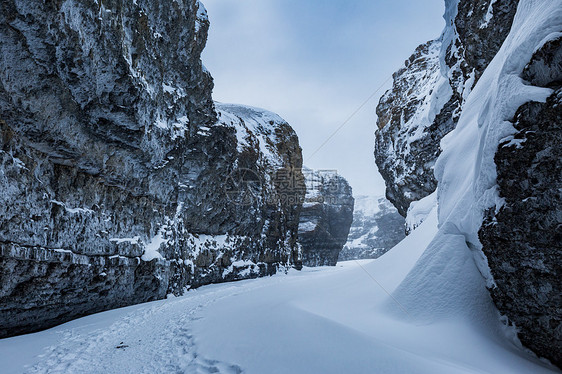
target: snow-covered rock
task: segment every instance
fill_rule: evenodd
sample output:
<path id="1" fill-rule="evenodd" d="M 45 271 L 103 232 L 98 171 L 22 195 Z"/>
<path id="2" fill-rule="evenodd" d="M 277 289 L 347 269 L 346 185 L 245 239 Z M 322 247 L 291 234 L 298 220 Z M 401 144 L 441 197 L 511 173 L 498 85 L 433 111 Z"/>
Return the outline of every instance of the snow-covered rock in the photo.
<path id="1" fill-rule="evenodd" d="M 419 46 L 402 69 L 395 73 L 393 87 L 383 95 L 377 108 L 378 128 L 375 145 L 375 159 L 387 187 L 386 196 L 405 218 L 411 203 L 434 193 L 437 185 L 434 175 L 434 163 L 441 152 L 440 140 L 456 126 L 465 101 L 486 67 L 498 51 L 510 29 L 518 0 L 497 1 L 493 0 L 446 0 L 445 20 L 447 27 L 439 38 Z"/>
<path id="2" fill-rule="evenodd" d="M 500 314 L 489 307 L 492 299 L 505 321 L 515 324 L 520 341 L 538 355 L 549 359 L 558 366 L 562 366 L 562 331 L 560 250 L 562 158 L 560 154 L 562 113 L 562 66 L 561 62 L 562 0 L 474 1 L 446 1 L 446 27 L 441 39 L 441 74 L 447 77 L 456 99 L 450 118 L 457 126 L 443 137 L 439 129 L 440 154 L 436 162 L 431 161 L 435 172 L 440 230 L 422 257 L 393 295 L 419 323 L 433 323 L 440 320 L 464 318 L 483 321 L 492 328 L 498 328 L 493 321 L 500 321 Z M 433 196 L 410 204 L 409 219 L 417 226 L 419 212 L 428 210 Z M 409 162 L 412 156 L 402 154 L 404 148 L 396 147 L 385 154 Z M 392 139 L 390 145 L 408 142 L 408 135 Z M 422 191 L 424 178 L 418 188 L 414 177 L 410 188 Z M 406 193 L 395 204 L 405 204 L 410 195 Z M 394 176 L 387 177 L 387 186 L 395 182 Z M 426 91 L 430 98 L 439 87 Z M 385 136 L 385 123 L 377 136 Z M 514 331 L 504 327 L 507 336 Z M 407 152 L 419 151 L 411 146 Z M 428 126 L 426 137 L 432 136 Z M 415 124 L 402 121 L 412 128 Z"/>
<path id="3" fill-rule="evenodd" d="M 447 79 L 442 73 L 440 67 L 440 53 L 442 46 L 441 40 L 434 40 L 418 47 L 415 52 L 406 62 L 406 66 L 394 74 L 393 88 L 385 93 L 377 107 L 378 127 L 375 145 L 375 158 L 380 172 L 386 182 L 386 196 L 405 218 L 411 202 L 419 200 L 432 193 L 437 186 L 433 173 L 433 166 L 440 151 L 439 142 L 442 136 L 454 128 L 453 106 L 449 102 L 452 96 L 452 90 Z"/>
<path id="4" fill-rule="evenodd" d="M 405 220 L 397 211 L 395 207 L 383 196 L 356 196 L 353 217 L 353 221 L 347 241 L 339 256 L 339 261 L 343 261 L 359 259 L 373 259 L 381 256 L 401 241 L 405 235 Z"/>
<path id="5" fill-rule="evenodd" d="M 341 250 L 346 242 L 353 219 L 354 201 L 351 188 L 346 180 L 334 171 L 315 171 L 305 168 L 303 172 L 306 184 L 306 194 L 300 215 L 300 220 L 298 228 L 298 242 L 301 247 L 302 255 L 302 265 L 307 266 L 315 266 L 336 265 Z"/>
<path id="6" fill-rule="evenodd" d="M 97 0 L 54 2 L 10 0 L 0 3 L 0 201 L 0 337 L 38 330 L 85 314 L 180 294 L 187 288 L 209 283 L 266 275 L 293 265 L 298 256 L 296 243 L 299 207 L 305 192 L 282 183 L 288 177 L 300 179 L 301 152 L 295 132 L 283 119 L 266 111 L 240 106 L 216 104 L 217 112 L 211 97 L 212 79 L 200 61 L 209 25 L 203 5 L 197 0 L 102 2 Z"/>

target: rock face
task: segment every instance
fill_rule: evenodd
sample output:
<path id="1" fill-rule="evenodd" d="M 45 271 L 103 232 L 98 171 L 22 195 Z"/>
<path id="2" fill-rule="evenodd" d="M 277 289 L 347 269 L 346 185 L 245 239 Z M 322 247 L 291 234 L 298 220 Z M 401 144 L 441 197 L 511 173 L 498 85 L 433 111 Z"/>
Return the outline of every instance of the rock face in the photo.
<path id="1" fill-rule="evenodd" d="M 307 266 L 336 266 L 339 254 L 347 240 L 351 224 L 353 219 L 354 199 L 352 195 L 352 190 L 347 181 L 336 173 L 331 171 L 322 171 L 314 172 L 308 168 L 303 170 L 306 183 L 306 196 L 302 208 L 298 230 L 298 241 L 301 246 L 302 254 L 302 265 Z"/>
<path id="2" fill-rule="evenodd" d="M 355 199 L 355 205 L 353 215 L 353 221 L 347 241 L 343 249 L 339 255 L 339 261 L 343 261 L 359 259 L 374 259 L 381 256 L 401 241 L 405 236 L 405 219 L 398 213 L 396 208 L 385 198 L 381 196 L 357 196 Z"/>
<path id="3" fill-rule="evenodd" d="M 506 139 L 500 146 L 495 156 L 499 194 L 506 201 L 497 214 L 493 208 L 488 211 L 479 234 L 496 286 L 491 290 L 493 298 L 500 311 L 508 316 L 518 328 L 521 341 L 540 355 L 548 358 L 562 368 L 562 283 L 562 265 L 560 261 L 562 248 L 562 37 L 547 42 L 537 51 L 521 76 L 533 86 L 551 87 L 555 90 L 545 103 L 529 102 L 519 108 L 512 124 L 518 132 L 510 139 Z"/>
<path id="4" fill-rule="evenodd" d="M 377 108 L 378 121 L 375 148 L 375 160 L 387 186 L 386 196 L 397 208 L 405 218 L 410 204 L 431 194 L 436 189 L 437 183 L 434 176 L 433 167 L 441 151 L 439 144 L 441 139 L 455 127 L 465 100 L 484 70 L 500 48 L 510 30 L 519 0 L 498 1 L 494 0 L 460 1 L 446 0 L 445 19 L 447 26 L 440 38 L 419 46 L 414 53 L 405 63 L 405 67 L 395 73 L 393 87 L 383 95 Z"/>
<path id="5" fill-rule="evenodd" d="M 506 118 L 513 126 L 515 134 L 501 141 L 494 157 L 495 170 L 489 173 L 479 170 L 476 175 L 490 185 L 489 192 L 498 193 L 501 202 L 485 212 L 482 226 L 477 230 L 479 242 L 470 242 L 476 251 L 481 247 L 490 269 L 482 269 L 484 275 L 489 270 L 495 284 L 490 291 L 498 310 L 517 326 L 521 342 L 539 355 L 562 367 L 562 355 L 561 266 L 559 261 L 561 248 L 562 206 L 562 155 L 560 151 L 562 139 L 562 39 L 559 32 L 553 32 L 535 49 L 535 44 L 513 55 L 532 56 L 523 70 L 508 61 L 501 72 L 493 70 L 495 74 L 511 74 L 519 82 L 517 74 L 526 85 L 551 94 L 545 102 L 526 101 L 532 98 L 513 95 L 517 103 L 502 103 L 501 108 L 511 106 L 518 109 L 513 118 Z M 378 108 L 379 118 L 375 156 L 387 185 L 387 194 L 402 214 L 415 210 L 433 199 L 427 194 L 436 187 L 432 167 L 440 152 L 439 143 L 445 134 L 455 127 L 474 84 L 478 81 L 510 32 L 512 25 L 519 1 L 460 1 L 446 1 L 446 28 L 440 39 L 420 47 L 402 70 L 395 74 L 394 88 L 383 96 Z M 511 132 L 509 122 L 489 124 L 496 133 Z M 550 25 L 543 30 L 562 31 L 562 24 Z M 522 15 L 537 4 L 526 0 Z M 472 113 L 486 113 L 486 103 L 479 108 L 472 108 Z M 445 203 L 450 211 L 451 201 L 439 201 L 441 211 Z M 526 20 L 540 29 L 538 20 Z M 440 44 L 440 53 L 431 52 Z M 458 193 L 449 191 L 446 197 Z M 419 220 L 412 220 L 412 224 L 419 224 Z M 486 196 L 478 196 L 483 202 Z"/>
<path id="6" fill-rule="evenodd" d="M 275 114 L 253 108 L 216 104 L 216 111 L 211 97 L 212 78 L 199 61 L 209 25 L 203 6 L 197 1 L 94 1 L 36 2 L 25 0 L 10 0 L 0 4 L 0 178 L 0 338 L 38 330 L 90 313 L 165 297 L 203 284 L 271 274 L 280 269 L 298 264 L 297 228 L 304 189 L 282 183 L 288 178 L 302 180 L 302 159 L 297 137 L 289 125 Z"/>
<path id="7" fill-rule="evenodd" d="M 446 121 L 440 121 L 435 117 L 439 109 L 432 103 L 438 100 L 447 101 L 451 90 L 441 74 L 439 65 L 440 41 L 432 41 L 418 47 L 415 52 L 406 62 L 406 67 L 395 73 L 393 87 L 383 95 L 377 108 L 378 119 L 377 124 L 379 128 L 376 134 L 375 147 L 375 159 L 380 172 L 386 183 L 386 196 L 396 207 L 401 215 L 405 217 L 410 203 L 421 199 L 434 191 L 437 183 L 433 175 L 433 166 L 439 154 L 439 139 L 455 127 L 451 117 Z M 441 92 L 430 92 L 438 85 Z"/>

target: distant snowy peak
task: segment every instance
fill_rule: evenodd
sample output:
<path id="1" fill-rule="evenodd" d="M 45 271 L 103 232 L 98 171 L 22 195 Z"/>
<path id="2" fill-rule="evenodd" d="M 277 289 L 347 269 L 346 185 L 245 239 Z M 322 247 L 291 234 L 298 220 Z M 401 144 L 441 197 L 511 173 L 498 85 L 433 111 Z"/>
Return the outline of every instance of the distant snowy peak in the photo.
<path id="1" fill-rule="evenodd" d="M 354 214 L 360 214 L 364 216 L 372 216 L 378 213 L 383 209 L 381 206 L 389 203 L 383 196 L 373 196 L 361 195 L 355 197 L 355 205 Z"/>
<path id="2" fill-rule="evenodd" d="M 353 221 L 347 241 L 342 251 L 339 256 L 339 261 L 374 258 L 378 258 L 392 248 L 405 237 L 404 226 L 404 219 L 384 196 L 355 196 L 355 207 L 353 217 Z"/>

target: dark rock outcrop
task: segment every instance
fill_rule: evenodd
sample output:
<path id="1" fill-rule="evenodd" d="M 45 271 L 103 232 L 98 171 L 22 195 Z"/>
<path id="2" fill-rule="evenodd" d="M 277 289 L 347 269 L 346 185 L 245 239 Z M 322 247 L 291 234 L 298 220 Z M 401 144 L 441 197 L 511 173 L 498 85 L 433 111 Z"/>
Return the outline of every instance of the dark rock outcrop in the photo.
<path id="1" fill-rule="evenodd" d="M 555 88 L 555 92 L 544 103 L 529 102 L 519 108 L 512 124 L 518 132 L 500 145 L 495 156 L 499 194 L 506 201 L 497 213 L 491 208 L 487 213 L 479 234 L 496 286 L 491 291 L 494 301 L 501 312 L 508 316 L 517 327 L 521 341 L 535 352 L 562 367 L 562 265 L 559 258 L 562 253 L 562 88 L 562 37 L 548 42 L 536 52 L 521 76 L 531 85 Z"/>
<path id="2" fill-rule="evenodd" d="M 445 19 L 447 27 L 439 39 L 420 45 L 405 63 L 405 67 L 395 73 L 393 87 L 383 95 L 377 108 L 378 120 L 375 147 L 375 160 L 387 187 L 386 196 L 405 217 L 410 203 L 422 199 L 435 191 L 437 184 L 433 171 L 434 164 L 441 151 L 439 144 L 441 139 L 455 128 L 465 100 L 479 78 L 499 49 L 509 32 L 519 0 L 497 1 L 493 0 L 461 1 L 457 2 L 447 1 Z"/>
<path id="3" fill-rule="evenodd" d="M 405 236 L 405 220 L 397 211 L 395 207 L 384 197 L 360 196 L 355 197 L 355 203 L 353 215 L 353 221 L 347 241 L 343 249 L 339 255 L 339 261 L 343 261 L 359 259 L 374 259 L 381 256 L 401 241 Z"/>
<path id="4" fill-rule="evenodd" d="M 187 288 L 211 283 L 265 275 L 298 263 L 297 230 L 304 189 L 282 183 L 287 177 L 301 179 L 301 152 L 295 132 L 278 116 L 258 109 L 218 104 L 216 112 L 211 98 L 212 78 L 199 61 L 209 26 L 203 6 L 197 1 L 96 1 L 36 2 L 25 0 L 10 0 L 0 3 L 0 195 L 0 337 L 39 330 L 87 314 L 182 293 Z"/>
<path id="5" fill-rule="evenodd" d="M 421 199 L 434 191 L 437 183 L 433 175 L 433 166 L 440 152 L 439 139 L 454 128 L 454 121 L 450 118 L 446 121 L 439 122 L 432 111 L 434 106 L 433 101 L 446 100 L 451 91 L 441 74 L 439 62 L 440 41 L 432 41 L 418 47 L 415 52 L 406 62 L 406 67 L 393 74 L 394 82 L 392 89 L 385 93 L 377 106 L 378 126 L 375 142 L 375 159 L 380 172 L 386 182 L 386 196 L 396 207 L 401 215 L 405 217 L 410 203 Z M 442 92 L 434 95 L 430 93 L 437 85 Z"/>
<path id="6" fill-rule="evenodd" d="M 339 254 L 347 240 L 353 217 L 354 201 L 351 188 L 346 180 L 335 172 L 329 171 L 321 171 L 315 172 L 309 169 L 303 169 L 306 183 L 306 196 L 302 208 L 298 230 L 298 241 L 301 247 L 302 255 L 302 265 L 307 266 L 336 266 Z"/>

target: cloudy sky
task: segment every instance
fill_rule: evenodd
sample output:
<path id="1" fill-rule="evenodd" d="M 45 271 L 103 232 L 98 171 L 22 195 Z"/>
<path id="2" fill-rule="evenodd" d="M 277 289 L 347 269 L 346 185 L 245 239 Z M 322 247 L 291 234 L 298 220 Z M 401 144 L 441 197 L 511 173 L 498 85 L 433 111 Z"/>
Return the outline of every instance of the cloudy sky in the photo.
<path id="1" fill-rule="evenodd" d="M 203 54 L 203 61 L 215 79 L 214 99 L 221 102 L 238 103 L 264 108 L 278 113 L 297 131 L 303 151 L 305 165 L 311 168 L 336 170 L 350 181 L 356 195 L 376 195 L 384 193 L 384 183 L 377 171 L 373 156 L 373 142 L 376 120 L 375 107 L 384 91 L 391 86 L 391 74 L 399 68 L 419 44 L 438 37 L 443 28 L 444 0 L 202 0 L 208 11 L 211 25 L 207 46 Z M 371 100 L 333 137 L 334 132 L 372 95 Z"/>

